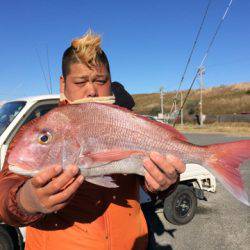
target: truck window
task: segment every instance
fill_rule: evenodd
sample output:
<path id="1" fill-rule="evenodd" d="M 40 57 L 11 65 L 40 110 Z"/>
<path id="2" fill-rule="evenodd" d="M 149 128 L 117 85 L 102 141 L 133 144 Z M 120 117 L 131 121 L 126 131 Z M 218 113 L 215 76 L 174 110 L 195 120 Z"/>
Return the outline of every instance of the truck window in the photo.
<path id="1" fill-rule="evenodd" d="M 54 108 L 58 106 L 58 104 L 47 104 L 39 106 L 27 117 L 27 118 L 24 123 L 25 124 L 33 119 L 38 118 L 36 117 L 40 117 L 44 115 L 49 111 Z"/>
<path id="2" fill-rule="evenodd" d="M 9 125 L 19 113 L 25 105 L 27 103 L 24 101 L 16 101 L 12 102 L 8 102 L 4 104 L 0 107 L 0 137 L 2 134 Z"/>

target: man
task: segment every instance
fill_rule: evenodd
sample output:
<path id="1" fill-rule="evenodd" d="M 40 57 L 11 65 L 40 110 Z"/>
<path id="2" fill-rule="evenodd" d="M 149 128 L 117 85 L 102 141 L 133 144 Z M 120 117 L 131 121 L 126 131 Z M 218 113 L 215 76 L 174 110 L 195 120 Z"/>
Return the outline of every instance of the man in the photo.
<path id="1" fill-rule="evenodd" d="M 170 155 L 162 156 L 155 152 L 151 152 L 150 156 L 144 160 L 144 166 L 147 172 L 143 181 L 136 175 L 117 175 L 113 177 L 120 188 L 112 189 L 102 187 L 86 182 L 76 166 L 70 166 L 63 171 L 61 165 L 49 166 L 34 177 L 29 179 L 10 173 L 6 162 L 0 177 L 0 189 L 5 191 L 0 197 L 1 206 L 0 211 L 0 216 L 6 223 L 14 225 L 28 225 L 27 230 L 26 249 L 61 249 L 147 249 L 147 227 L 139 202 L 139 186 L 141 182 L 149 192 L 163 191 L 170 187 L 177 179 L 179 174 L 185 170 L 184 164 L 178 159 Z M 106 97 L 111 96 L 111 79 L 109 65 L 106 55 L 100 47 L 100 37 L 87 32 L 82 38 L 74 40 L 71 45 L 64 53 L 62 63 L 62 69 L 63 75 L 60 79 L 60 87 L 68 103 L 84 98 Z"/>

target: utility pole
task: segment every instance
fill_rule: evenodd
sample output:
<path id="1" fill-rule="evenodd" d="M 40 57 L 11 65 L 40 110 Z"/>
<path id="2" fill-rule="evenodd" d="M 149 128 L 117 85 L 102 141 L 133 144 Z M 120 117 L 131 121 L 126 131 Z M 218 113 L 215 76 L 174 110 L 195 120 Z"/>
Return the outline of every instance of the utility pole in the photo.
<path id="1" fill-rule="evenodd" d="M 203 76 L 205 73 L 205 69 L 204 67 L 200 67 L 198 70 L 199 75 L 200 79 L 200 95 L 199 110 L 200 111 L 199 114 L 200 126 L 203 126 L 203 91 L 204 85 Z"/>
<path id="2" fill-rule="evenodd" d="M 164 88 L 162 85 L 160 88 L 160 94 L 161 108 L 161 112 L 162 118 L 164 121 L 164 109 L 163 104 L 164 92 Z"/>
<path id="3" fill-rule="evenodd" d="M 181 108 L 183 104 L 183 100 L 182 91 L 180 91 L 180 98 L 181 98 L 180 102 L 180 106 Z M 183 127 L 183 107 L 181 110 L 181 124 Z"/>

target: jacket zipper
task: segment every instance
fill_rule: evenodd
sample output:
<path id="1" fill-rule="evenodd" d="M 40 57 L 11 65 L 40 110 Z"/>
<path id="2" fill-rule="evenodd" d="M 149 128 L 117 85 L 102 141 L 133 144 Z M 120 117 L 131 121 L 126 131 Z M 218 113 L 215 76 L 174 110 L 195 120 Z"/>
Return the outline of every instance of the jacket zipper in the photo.
<path id="1" fill-rule="evenodd" d="M 108 250 L 111 250 L 111 240 L 110 229 L 109 218 L 108 209 L 104 212 L 105 228 L 105 238 L 107 241 Z"/>

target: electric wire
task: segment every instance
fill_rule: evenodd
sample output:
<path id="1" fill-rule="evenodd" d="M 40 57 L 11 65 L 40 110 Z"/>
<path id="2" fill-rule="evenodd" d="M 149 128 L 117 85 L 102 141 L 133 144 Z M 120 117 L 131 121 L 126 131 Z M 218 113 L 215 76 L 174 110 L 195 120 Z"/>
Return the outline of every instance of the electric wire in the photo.
<path id="1" fill-rule="evenodd" d="M 52 94 L 52 86 L 51 73 L 49 59 L 49 52 L 48 45 L 46 45 L 47 59 L 48 74 L 49 76 L 49 86 L 50 92 L 48 93 Z"/>
<path id="2" fill-rule="evenodd" d="M 176 94 L 173 100 L 173 104 L 170 111 L 170 114 L 172 114 L 174 106 L 175 106 L 175 101 L 176 103 L 179 93 L 179 92 L 184 80 L 188 67 L 191 61 L 192 56 L 196 46 L 201 32 L 204 25 L 205 20 L 207 16 L 208 11 L 211 4 L 212 0 L 209 0 L 209 1 L 205 9 L 205 11 L 200 25 L 197 33 L 191 50 L 187 61 L 181 78 Z"/>
<path id="3" fill-rule="evenodd" d="M 39 64 L 42 71 L 43 76 L 45 81 L 45 83 L 48 93 L 50 93 L 50 90 L 48 82 L 46 76 L 44 69 L 42 65 L 41 57 L 40 56 L 38 52 L 37 48 L 35 48 L 36 53 L 38 58 Z"/>
<path id="4" fill-rule="evenodd" d="M 230 0 L 228 5 L 227 6 L 225 11 L 220 21 L 210 42 L 203 58 L 196 72 L 192 82 L 191 83 L 190 87 L 179 110 L 178 114 L 174 121 L 173 125 L 174 127 L 176 123 L 178 118 L 180 115 L 181 111 L 183 108 L 191 91 L 192 88 L 199 73 L 200 68 L 204 66 L 203 65 L 213 44 L 221 26 L 230 8 L 233 1 L 234 0 Z"/>

